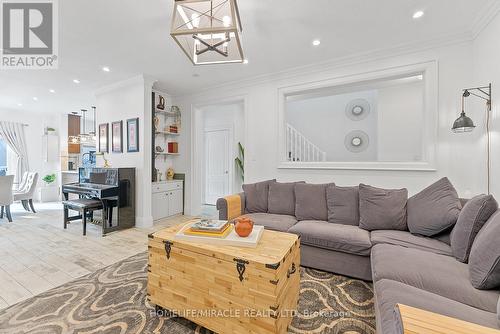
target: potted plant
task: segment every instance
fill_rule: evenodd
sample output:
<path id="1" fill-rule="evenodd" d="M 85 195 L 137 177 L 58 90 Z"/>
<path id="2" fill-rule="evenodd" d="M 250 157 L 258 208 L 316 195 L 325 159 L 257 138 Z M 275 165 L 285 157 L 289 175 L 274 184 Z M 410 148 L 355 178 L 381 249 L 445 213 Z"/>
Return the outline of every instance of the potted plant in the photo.
<path id="1" fill-rule="evenodd" d="M 240 174 L 242 180 L 244 183 L 244 148 L 240 142 L 238 142 L 239 156 L 235 158 L 235 160 L 236 166 Z"/>
<path id="2" fill-rule="evenodd" d="M 46 183 L 47 186 L 53 183 L 56 179 L 56 175 L 54 174 L 50 174 L 46 175 L 42 180 Z"/>
<path id="3" fill-rule="evenodd" d="M 43 182 L 44 180 L 45 186 L 38 189 L 39 197 L 40 202 L 51 202 L 58 201 L 59 199 L 58 187 L 56 186 L 55 185 L 56 178 L 56 174 L 47 174 L 42 178 Z"/>

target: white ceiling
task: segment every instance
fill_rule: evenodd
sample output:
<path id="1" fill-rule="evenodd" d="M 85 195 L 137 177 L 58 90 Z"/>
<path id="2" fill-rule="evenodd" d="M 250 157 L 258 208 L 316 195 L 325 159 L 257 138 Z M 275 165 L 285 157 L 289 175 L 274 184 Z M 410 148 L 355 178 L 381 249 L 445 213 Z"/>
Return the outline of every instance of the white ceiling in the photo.
<path id="1" fill-rule="evenodd" d="M 0 71 L 0 108 L 67 113 L 94 104 L 93 92 L 103 86 L 143 73 L 158 79 L 160 88 L 174 95 L 194 92 L 212 85 L 251 77 L 370 51 L 388 49 L 401 44 L 415 44 L 449 36 L 470 35 L 476 23 L 496 0 L 251 0 L 238 0 L 243 26 L 243 42 L 248 64 L 215 65 L 196 67 L 191 64 L 168 34 L 173 0 L 60 0 L 60 9 L 60 65 L 58 70 L 16 71 Z M 418 10 L 425 10 L 425 17 L 413 21 L 412 14 Z M 322 39 L 320 47 L 313 47 L 311 41 L 316 38 Z M 111 72 L 105 73 L 100 69 L 105 65 L 111 67 Z M 79 85 L 72 83 L 74 77 L 82 81 Z M 48 89 L 55 89 L 56 93 L 49 93 Z M 38 102 L 33 101 L 33 96 L 38 97 Z"/>

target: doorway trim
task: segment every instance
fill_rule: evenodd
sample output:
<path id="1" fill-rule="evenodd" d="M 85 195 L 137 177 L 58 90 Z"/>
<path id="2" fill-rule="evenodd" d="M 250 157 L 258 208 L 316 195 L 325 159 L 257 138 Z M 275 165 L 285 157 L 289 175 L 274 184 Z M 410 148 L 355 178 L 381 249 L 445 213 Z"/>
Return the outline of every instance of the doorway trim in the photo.
<path id="1" fill-rule="evenodd" d="M 228 187 L 232 192 L 234 188 L 234 164 L 231 163 L 231 156 L 233 152 L 234 142 L 234 124 L 220 124 L 220 126 L 212 127 L 207 127 L 203 129 L 203 136 L 205 137 L 208 132 L 227 131 L 229 139 L 228 144 Z M 202 178 L 202 188 L 201 205 L 210 205 L 206 203 L 207 187 L 208 180 L 207 176 L 208 169 L 206 165 L 207 161 L 206 149 L 203 152 L 202 171 L 203 169 Z"/>
<path id="2" fill-rule="evenodd" d="M 202 117 L 202 108 L 220 104 L 243 104 L 244 130 L 244 142 L 248 144 L 248 129 L 249 101 L 248 97 L 245 93 L 244 95 L 236 95 L 232 97 L 209 99 L 191 104 L 191 113 L 192 117 L 191 126 L 191 170 L 189 192 L 190 190 L 188 207 L 189 206 L 189 214 L 195 216 L 200 215 L 202 204 L 202 197 L 204 184 L 202 176 L 204 155 L 201 153 L 204 148 L 202 137 L 204 129 L 204 125 Z"/>

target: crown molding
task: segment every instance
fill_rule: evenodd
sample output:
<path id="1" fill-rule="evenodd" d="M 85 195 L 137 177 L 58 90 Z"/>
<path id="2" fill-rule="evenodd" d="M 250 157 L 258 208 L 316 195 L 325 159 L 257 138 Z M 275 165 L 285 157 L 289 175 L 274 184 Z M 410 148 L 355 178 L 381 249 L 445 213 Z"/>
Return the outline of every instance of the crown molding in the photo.
<path id="1" fill-rule="evenodd" d="M 417 41 L 400 44 L 390 48 L 378 49 L 346 56 L 336 58 L 326 61 L 292 68 L 281 71 L 228 82 L 219 85 L 215 85 L 195 92 L 190 92 L 174 96 L 175 99 L 181 100 L 190 97 L 196 97 L 205 94 L 214 90 L 219 90 L 241 88 L 257 85 L 272 81 L 278 80 L 289 79 L 305 75 L 319 73 L 335 69 L 341 67 L 351 66 L 405 55 L 427 51 L 433 49 L 470 42 L 474 41 L 471 31 L 464 31 L 448 35 L 443 35 L 434 39 L 425 41 Z"/>
<path id="2" fill-rule="evenodd" d="M 473 39 L 476 39 L 480 34 L 489 24 L 500 12 L 500 1 L 496 0 L 492 0 L 490 4 L 484 7 L 484 8 L 480 13 L 477 18 L 473 23 L 471 29 Z"/>

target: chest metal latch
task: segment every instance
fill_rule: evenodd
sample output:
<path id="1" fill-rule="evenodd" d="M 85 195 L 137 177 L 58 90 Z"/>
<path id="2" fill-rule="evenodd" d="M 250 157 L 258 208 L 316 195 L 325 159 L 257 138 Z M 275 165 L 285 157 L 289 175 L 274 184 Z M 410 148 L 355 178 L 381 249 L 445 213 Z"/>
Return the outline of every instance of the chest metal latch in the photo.
<path id="1" fill-rule="evenodd" d="M 173 244 L 171 241 L 166 240 L 165 242 L 164 240 L 164 243 L 167 259 L 170 259 L 171 248 Z"/>
<path id="2" fill-rule="evenodd" d="M 236 268 L 239 275 L 239 279 L 241 283 L 242 282 L 244 278 L 243 275 L 246 269 L 246 265 L 250 263 L 246 260 L 234 258 L 233 260 L 236 262 Z"/>

